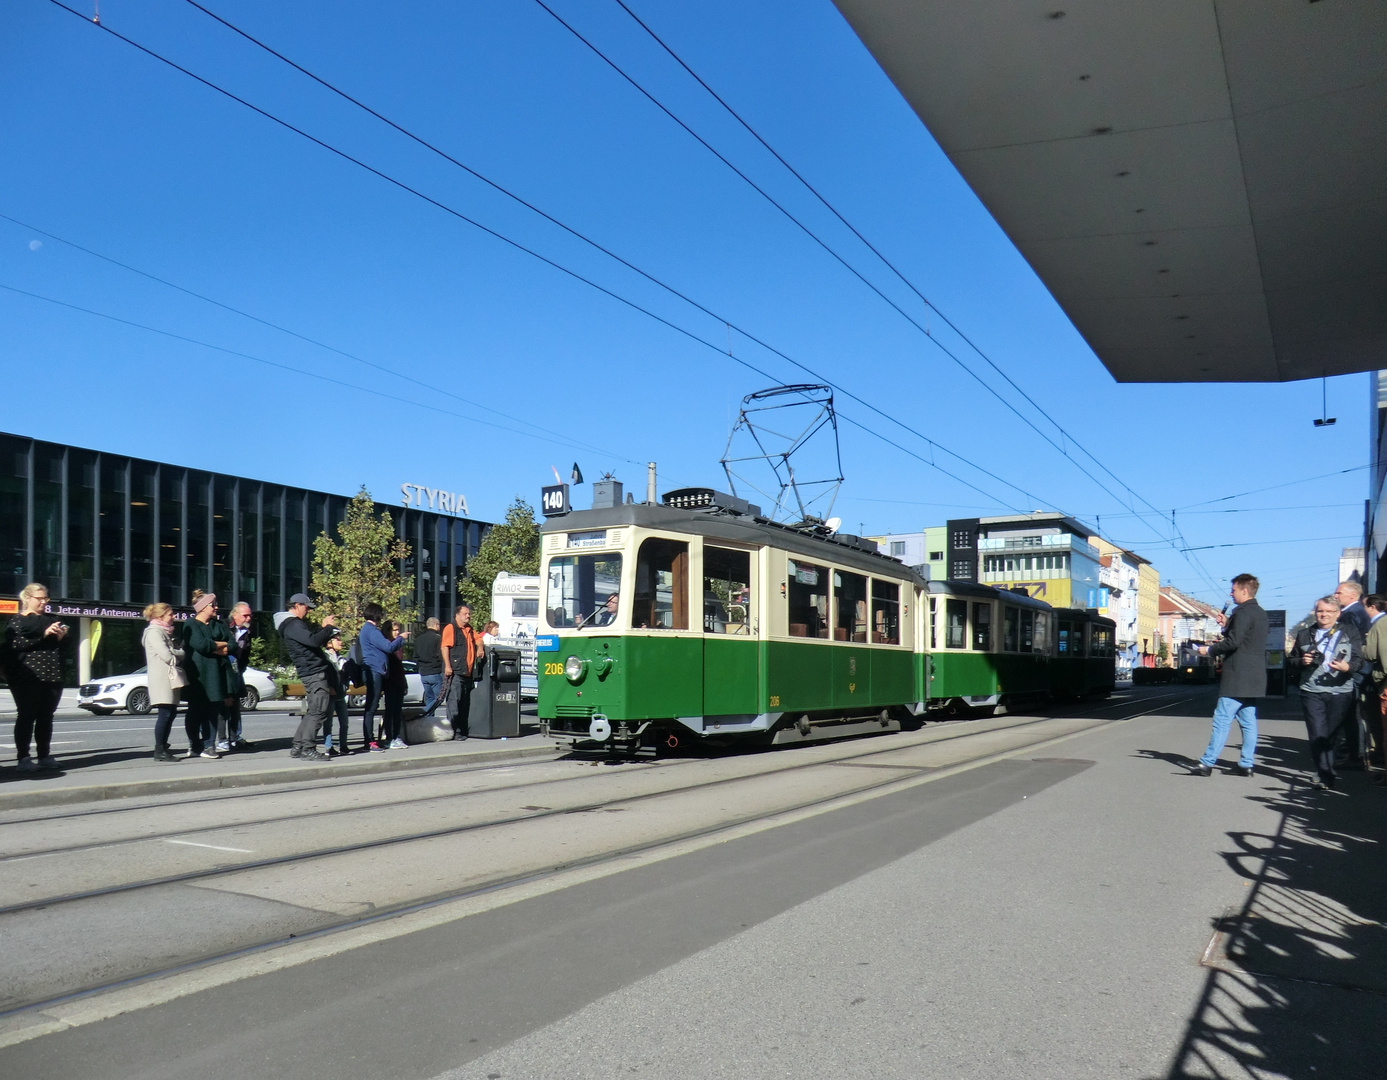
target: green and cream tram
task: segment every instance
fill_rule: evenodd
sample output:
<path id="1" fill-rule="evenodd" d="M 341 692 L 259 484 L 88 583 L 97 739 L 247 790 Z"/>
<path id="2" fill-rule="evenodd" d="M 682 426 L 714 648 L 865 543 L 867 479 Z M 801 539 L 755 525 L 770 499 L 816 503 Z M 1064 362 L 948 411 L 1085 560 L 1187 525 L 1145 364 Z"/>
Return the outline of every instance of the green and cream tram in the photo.
<path id="1" fill-rule="evenodd" d="M 771 523 L 742 501 L 704 488 L 668 493 L 663 504 L 628 504 L 552 517 L 542 528 L 542 596 L 538 637 L 539 717 L 551 734 L 619 752 L 689 740 L 787 742 L 897 729 L 919 723 L 931 712 L 951 713 L 1049 694 L 1056 631 L 1053 610 L 1037 599 L 967 583 L 931 582 L 859 538 Z"/>

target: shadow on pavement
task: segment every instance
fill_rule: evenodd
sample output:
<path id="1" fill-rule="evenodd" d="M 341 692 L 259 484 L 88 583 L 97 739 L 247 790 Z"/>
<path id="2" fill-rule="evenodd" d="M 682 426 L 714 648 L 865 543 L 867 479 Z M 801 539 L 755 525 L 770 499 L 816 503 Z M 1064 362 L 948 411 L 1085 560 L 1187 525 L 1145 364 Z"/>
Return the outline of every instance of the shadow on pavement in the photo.
<path id="1" fill-rule="evenodd" d="M 1259 743 L 1257 785 L 1248 794 L 1281 813 L 1279 826 L 1273 834 L 1230 832 L 1230 849 L 1223 854 L 1229 869 L 1251 884 L 1245 904 L 1212 920 L 1213 935 L 1201 963 L 1210 970 L 1202 993 L 1165 1079 L 1278 1077 L 1325 1079 L 1387 1076 L 1387 1055 L 1382 1038 L 1387 1012 L 1387 792 L 1373 785 L 1371 774 L 1348 774 L 1339 792 L 1319 792 L 1309 786 L 1309 761 L 1304 739 L 1262 736 Z M 1149 757 L 1183 764 L 1182 756 L 1144 750 Z M 1299 711 L 1277 709 L 1287 720 Z"/>

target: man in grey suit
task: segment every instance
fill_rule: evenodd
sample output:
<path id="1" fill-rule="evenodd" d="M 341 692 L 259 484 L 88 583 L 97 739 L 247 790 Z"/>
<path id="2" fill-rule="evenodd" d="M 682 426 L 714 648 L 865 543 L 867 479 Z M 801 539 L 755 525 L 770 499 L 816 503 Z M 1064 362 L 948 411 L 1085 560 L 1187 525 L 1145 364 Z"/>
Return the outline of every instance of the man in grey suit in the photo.
<path id="1" fill-rule="evenodd" d="M 1192 771 L 1195 775 L 1209 776 L 1224 747 L 1232 722 L 1236 719 L 1242 734 L 1242 745 L 1238 764 L 1229 770 L 1236 776 L 1252 776 L 1257 737 L 1256 699 L 1266 696 L 1266 656 L 1268 617 L 1255 598 L 1260 584 L 1255 576 L 1243 573 L 1232 580 L 1231 596 L 1237 606 L 1225 623 L 1223 641 L 1199 648 L 1200 655 L 1224 656 L 1219 696 L 1213 718 L 1211 738 L 1207 748 Z"/>

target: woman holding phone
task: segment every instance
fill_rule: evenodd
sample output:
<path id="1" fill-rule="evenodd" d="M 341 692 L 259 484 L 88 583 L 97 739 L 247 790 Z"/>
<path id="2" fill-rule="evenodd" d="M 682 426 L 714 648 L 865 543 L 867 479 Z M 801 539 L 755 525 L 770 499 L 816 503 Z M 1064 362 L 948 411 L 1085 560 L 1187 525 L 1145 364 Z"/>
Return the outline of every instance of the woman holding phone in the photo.
<path id="1" fill-rule="evenodd" d="M 58 618 L 44 613 L 49 597 L 47 587 L 40 583 L 29 583 L 20 593 L 21 612 L 10 619 L 6 629 L 9 685 L 15 701 L 17 716 L 14 732 L 18 769 L 23 773 L 58 768 L 58 763 L 50 753 L 53 717 L 61 697 L 63 676 L 60 649 L 69 629 Z M 37 762 L 30 754 L 31 737 L 37 751 Z"/>

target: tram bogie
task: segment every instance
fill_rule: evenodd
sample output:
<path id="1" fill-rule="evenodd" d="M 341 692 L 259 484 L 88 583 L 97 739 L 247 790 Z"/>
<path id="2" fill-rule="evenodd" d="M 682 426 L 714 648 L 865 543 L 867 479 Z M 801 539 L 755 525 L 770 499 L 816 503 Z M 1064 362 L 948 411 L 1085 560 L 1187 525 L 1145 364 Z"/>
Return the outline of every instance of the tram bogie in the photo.
<path id="1" fill-rule="evenodd" d="M 1083 695 L 1112 685 L 1111 622 L 1089 612 L 1059 612 L 1029 596 L 966 582 L 930 582 L 859 538 L 772 523 L 733 498 L 697 489 L 674 494 L 676 505 L 629 504 L 553 517 L 543 527 L 542 603 L 538 638 L 539 716 L 549 732 L 582 750 L 621 753 L 693 743 L 778 745 L 915 727 L 927 718 L 969 714 L 1046 698 L 1057 691 Z M 1105 623 L 1109 651 L 1093 650 Z"/>

